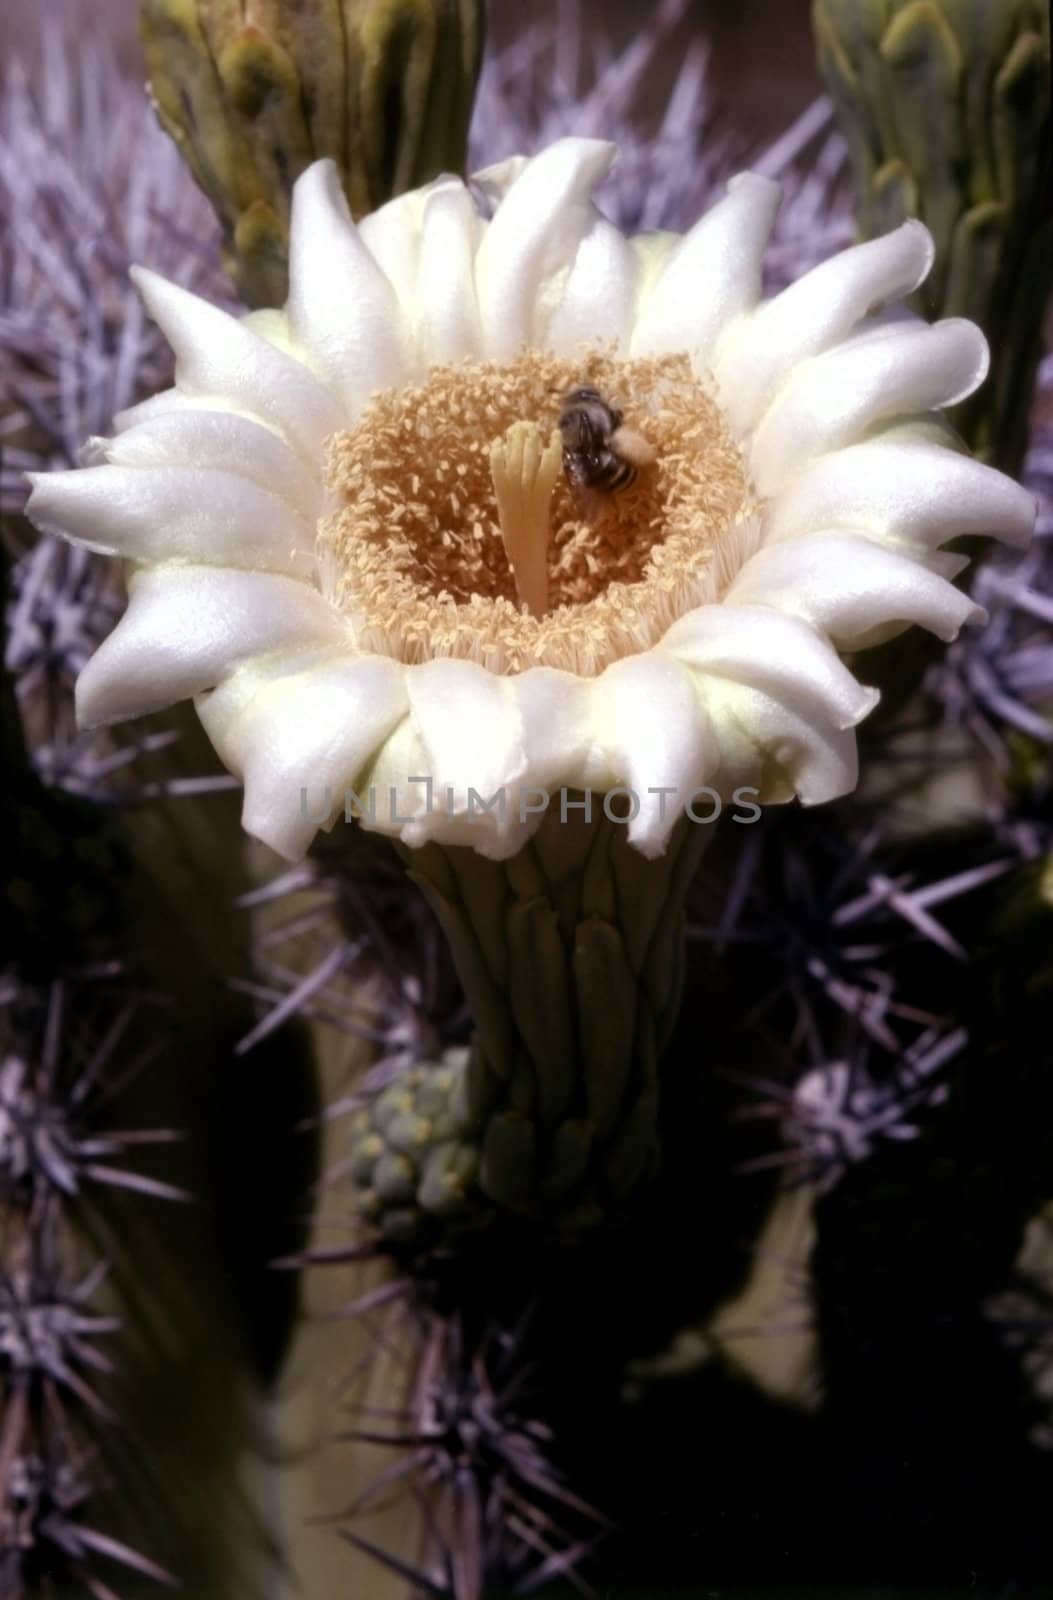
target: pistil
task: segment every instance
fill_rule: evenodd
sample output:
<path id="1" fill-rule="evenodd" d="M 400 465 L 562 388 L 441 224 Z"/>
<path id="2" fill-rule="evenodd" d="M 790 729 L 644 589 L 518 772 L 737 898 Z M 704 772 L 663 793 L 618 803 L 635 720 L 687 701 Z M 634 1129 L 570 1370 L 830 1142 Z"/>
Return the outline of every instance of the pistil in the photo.
<path id="1" fill-rule="evenodd" d="M 498 509 L 500 532 L 521 607 L 536 618 L 544 618 L 548 609 L 548 555 L 551 499 L 561 469 L 562 447 L 558 429 L 553 429 L 546 444 L 540 429 L 534 422 L 515 421 L 490 446 L 490 471 Z"/>

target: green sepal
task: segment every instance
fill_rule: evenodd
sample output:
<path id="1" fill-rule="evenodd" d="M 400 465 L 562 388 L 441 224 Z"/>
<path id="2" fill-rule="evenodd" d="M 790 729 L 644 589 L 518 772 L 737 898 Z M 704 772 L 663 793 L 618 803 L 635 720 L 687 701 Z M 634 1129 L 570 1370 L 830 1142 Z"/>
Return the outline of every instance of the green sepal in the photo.
<path id="1" fill-rule="evenodd" d="M 619 929 L 592 916 L 576 930 L 573 958 L 580 1033 L 582 1071 L 588 1117 L 599 1139 L 605 1138 L 619 1115 L 632 1069 L 637 997 L 637 986 L 627 960 Z"/>
<path id="2" fill-rule="evenodd" d="M 165 131 L 172 137 L 200 186 L 211 198 L 226 233 L 231 231 L 234 219 L 250 201 L 258 187 L 243 132 L 227 115 L 218 69 L 201 22 L 197 0 L 144 0 L 141 17 L 141 34 L 152 98 Z"/>
<path id="3" fill-rule="evenodd" d="M 232 245 L 224 250 L 224 263 L 248 304 L 279 305 L 284 302 L 287 291 L 288 226 L 263 199 L 256 199 L 238 216 L 234 225 Z"/>
<path id="4" fill-rule="evenodd" d="M 932 0 L 918 0 L 894 17 L 881 44 L 881 55 L 889 71 L 897 152 L 917 182 L 921 207 L 939 253 L 926 291 L 935 303 L 939 303 L 951 234 L 965 199 L 957 181 L 961 155 L 961 130 L 958 108 L 963 67 L 962 56 L 951 27 Z"/>
<path id="5" fill-rule="evenodd" d="M 655 1156 L 656 1146 L 658 1102 L 657 1089 L 651 1089 L 642 1094 L 630 1111 L 612 1143 L 604 1164 L 604 1175 L 613 1195 L 619 1199 L 626 1197 L 642 1180 Z"/>
<path id="6" fill-rule="evenodd" d="M 583 1181 L 587 1173 L 593 1148 L 593 1131 L 589 1122 L 577 1119 L 564 1122 L 557 1129 L 552 1141 L 547 1164 L 541 1180 L 541 1196 L 548 1202 L 558 1200 Z"/>
<path id="7" fill-rule="evenodd" d="M 481 1046 L 494 1071 L 507 1075 L 514 1044 L 514 1035 L 506 998 L 493 975 L 480 943 L 462 911 L 423 871 L 410 870 L 408 875 L 421 889 L 436 915 L 450 944 L 461 981 L 472 1000 L 474 1022 Z"/>
<path id="8" fill-rule="evenodd" d="M 541 1127 L 549 1127 L 562 1117 L 568 1106 L 575 1088 L 577 1054 L 565 950 L 560 934 L 557 914 L 546 900 L 538 899 L 513 906 L 507 915 L 508 938 L 512 956 L 509 983 L 509 999 L 514 1022 L 532 1061 L 537 1085 L 535 1112 Z"/>
<path id="9" fill-rule="evenodd" d="M 479 1179 L 481 1190 L 498 1204 L 514 1212 L 525 1212 L 530 1209 L 534 1191 L 535 1175 L 536 1136 L 533 1123 L 519 1112 L 504 1112 L 491 1117 L 484 1134 Z"/>

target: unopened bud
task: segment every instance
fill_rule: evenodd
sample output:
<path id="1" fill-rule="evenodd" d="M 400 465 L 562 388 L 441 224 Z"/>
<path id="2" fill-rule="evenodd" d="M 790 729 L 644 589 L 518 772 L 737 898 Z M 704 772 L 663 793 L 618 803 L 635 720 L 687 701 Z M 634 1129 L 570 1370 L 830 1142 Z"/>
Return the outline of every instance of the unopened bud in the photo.
<path id="1" fill-rule="evenodd" d="M 927 316 L 965 316 L 981 325 L 992 348 L 992 372 L 979 393 L 956 409 L 952 419 L 978 454 L 1012 470 L 1020 465 L 1026 441 L 1028 413 L 1039 351 L 1039 328 L 1050 285 L 1053 240 L 1048 209 L 1050 174 L 1050 39 L 1047 0 L 1000 0 L 966 5 L 957 0 L 814 0 L 813 15 L 818 56 L 849 147 L 858 189 L 860 231 L 868 238 L 887 231 L 909 216 L 919 217 L 934 235 L 935 265 L 917 300 Z"/>
<path id="2" fill-rule="evenodd" d="M 297 176 L 313 161 L 327 156 L 336 162 L 354 215 L 359 216 L 444 171 L 463 171 L 468 128 L 482 52 L 485 0 L 143 0 L 141 26 L 151 90 L 158 114 L 216 211 L 223 230 L 225 262 L 246 302 L 254 306 L 282 304 L 287 289 L 287 241 L 291 188 Z"/>

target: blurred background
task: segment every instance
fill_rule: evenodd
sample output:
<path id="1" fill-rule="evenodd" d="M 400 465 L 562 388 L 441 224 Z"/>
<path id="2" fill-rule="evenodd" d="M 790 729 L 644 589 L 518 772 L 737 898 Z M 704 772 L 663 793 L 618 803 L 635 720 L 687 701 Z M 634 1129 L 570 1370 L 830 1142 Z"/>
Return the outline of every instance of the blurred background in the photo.
<path id="1" fill-rule="evenodd" d="M 680 32 L 684 38 L 701 34 L 712 42 L 712 80 L 721 107 L 739 131 L 762 140 L 776 135 L 820 91 L 809 31 L 810 0 L 696 0 Z M 109 30 L 120 55 L 132 73 L 144 75 L 137 35 L 138 0 L 62 0 L 61 15 L 69 24 Z M 582 10 L 594 14 L 595 31 L 616 46 L 625 44 L 636 26 L 659 9 L 647 0 L 591 0 Z M 5 0 L 0 9 L 0 58 L 35 47 L 44 8 L 37 0 Z M 520 0 L 490 0 L 491 33 L 498 42 L 523 24 Z M 653 75 L 651 103 L 658 109 L 679 63 L 678 37 L 673 37 Z M 559 14 L 559 0 L 531 0 L 532 18 Z"/>

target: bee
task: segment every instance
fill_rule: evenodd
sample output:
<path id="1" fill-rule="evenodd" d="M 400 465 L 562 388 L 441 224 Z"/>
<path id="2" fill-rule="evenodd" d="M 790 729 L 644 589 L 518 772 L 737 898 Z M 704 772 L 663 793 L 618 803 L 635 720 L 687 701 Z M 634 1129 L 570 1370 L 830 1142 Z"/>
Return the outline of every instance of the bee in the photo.
<path id="1" fill-rule="evenodd" d="M 584 386 L 574 388 L 564 396 L 559 424 L 563 447 L 563 467 L 568 482 L 574 489 L 616 493 L 630 486 L 636 479 L 639 469 L 655 461 L 655 450 L 641 434 L 623 425 L 623 413 L 606 402 L 597 389 Z"/>

